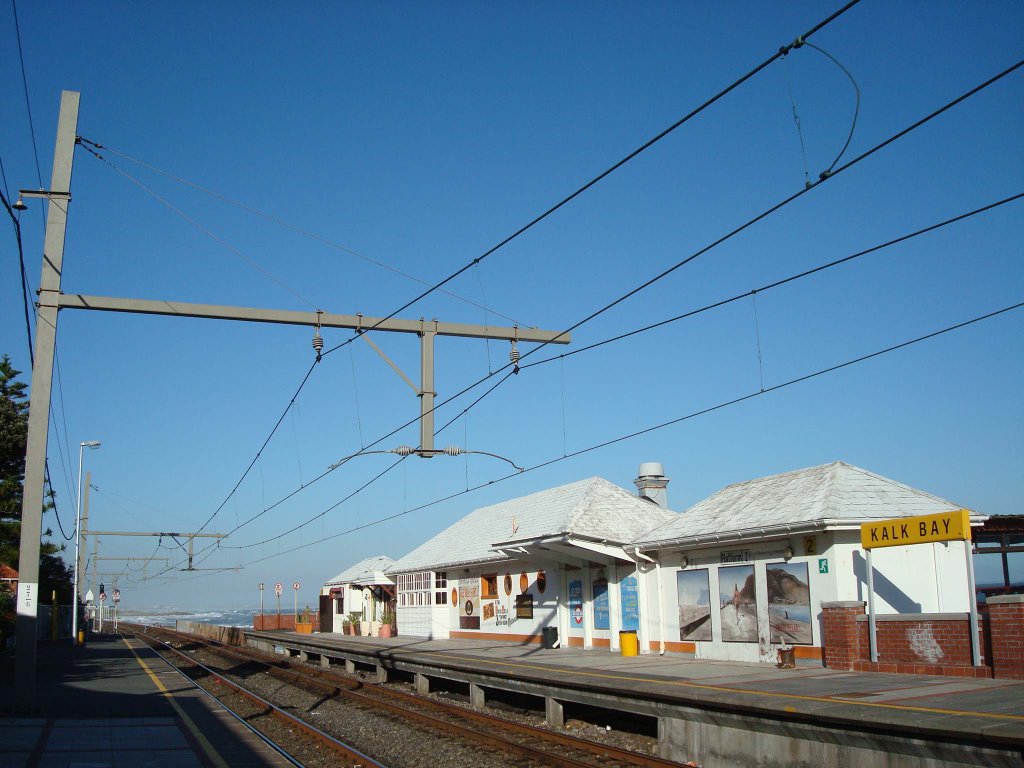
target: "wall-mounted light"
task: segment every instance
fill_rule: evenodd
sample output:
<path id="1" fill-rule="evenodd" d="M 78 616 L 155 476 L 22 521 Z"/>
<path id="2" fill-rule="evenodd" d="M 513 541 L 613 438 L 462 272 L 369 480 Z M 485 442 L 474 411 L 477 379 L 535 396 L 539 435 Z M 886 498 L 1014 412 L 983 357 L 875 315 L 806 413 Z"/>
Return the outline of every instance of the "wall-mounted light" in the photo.
<path id="1" fill-rule="evenodd" d="M 790 560 L 794 555 L 794 550 L 791 545 L 787 545 L 783 552 L 783 556 L 786 561 Z"/>
<path id="2" fill-rule="evenodd" d="M 689 565 L 689 557 L 685 552 L 680 559 L 680 567 L 686 569 Z"/>

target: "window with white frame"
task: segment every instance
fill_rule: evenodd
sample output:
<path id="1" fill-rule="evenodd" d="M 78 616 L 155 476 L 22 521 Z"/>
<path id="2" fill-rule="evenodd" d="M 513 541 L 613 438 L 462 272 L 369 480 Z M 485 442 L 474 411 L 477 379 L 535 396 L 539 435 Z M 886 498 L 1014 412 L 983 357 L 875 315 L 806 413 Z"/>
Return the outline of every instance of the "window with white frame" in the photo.
<path id="1" fill-rule="evenodd" d="M 431 571 L 414 573 L 398 574 L 398 582 L 399 606 L 428 606 L 432 604 L 431 596 L 433 579 Z"/>
<path id="2" fill-rule="evenodd" d="M 446 572 L 438 572 L 435 574 L 434 585 L 435 592 L 434 599 L 435 604 L 440 605 L 446 605 L 448 601 Z"/>

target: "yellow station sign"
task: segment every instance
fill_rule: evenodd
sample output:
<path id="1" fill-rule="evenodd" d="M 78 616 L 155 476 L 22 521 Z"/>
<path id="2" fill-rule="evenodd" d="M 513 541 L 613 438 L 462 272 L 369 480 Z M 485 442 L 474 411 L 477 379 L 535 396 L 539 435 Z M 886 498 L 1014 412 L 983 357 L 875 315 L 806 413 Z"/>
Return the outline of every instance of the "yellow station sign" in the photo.
<path id="1" fill-rule="evenodd" d="M 963 509 L 949 512 L 865 523 L 861 525 L 861 540 L 863 549 L 867 549 L 954 540 L 971 540 L 970 511 Z"/>

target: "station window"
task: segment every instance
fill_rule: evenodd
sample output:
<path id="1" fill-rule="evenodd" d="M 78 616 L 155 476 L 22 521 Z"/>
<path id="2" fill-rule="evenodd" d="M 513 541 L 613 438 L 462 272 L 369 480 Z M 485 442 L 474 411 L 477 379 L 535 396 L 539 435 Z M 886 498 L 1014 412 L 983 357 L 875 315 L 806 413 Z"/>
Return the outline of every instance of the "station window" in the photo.
<path id="1" fill-rule="evenodd" d="M 433 575 L 430 571 L 406 574 L 399 574 L 397 579 L 399 606 L 428 606 L 432 604 Z"/>
<path id="2" fill-rule="evenodd" d="M 498 598 L 497 574 L 483 574 L 481 577 L 481 597 L 485 599 Z"/>

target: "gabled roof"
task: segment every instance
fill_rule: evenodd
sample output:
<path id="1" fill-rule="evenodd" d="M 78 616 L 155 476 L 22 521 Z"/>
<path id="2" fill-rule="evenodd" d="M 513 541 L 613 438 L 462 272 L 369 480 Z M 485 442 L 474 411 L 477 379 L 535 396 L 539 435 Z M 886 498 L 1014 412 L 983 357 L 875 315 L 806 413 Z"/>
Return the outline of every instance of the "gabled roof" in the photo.
<path id="1" fill-rule="evenodd" d="M 383 573 L 395 563 L 393 559 L 383 555 L 379 555 L 367 558 L 351 566 L 326 582 L 324 586 L 333 586 L 347 584 L 355 584 L 365 586 L 379 584 L 392 584 L 392 580 Z"/>
<path id="2" fill-rule="evenodd" d="M 0 563 L 0 578 L 7 580 L 16 580 L 20 577 L 18 571 L 5 563 Z"/>
<path id="3" fill-rule="evenodd" d="M 653 527 L 675 518 L 676 514 L 598 477 L 587 479 L 477 509 L 397 561 L 388 571 L 392 573 L 422 570 L 440 570 L 454 566 L 504 560 L 505 556 L 491 550 L 494 544 L 513 541 L 529 541 L 569 533 L 601 541 L 626 544 Z"/>
<path id="4" fill-rule="evenodd" d="M 788 526 L 807 527 L 813 524 L 834 525 L 959 510 L 960 505 L 851 465 L 838 461 L 832 463 L 730 485 L 680 514 L 676 519 L 645 534 L 639 543 L 645 550 L 672 543 L 710 541 L 726 537 L 737 539 L 762 535 L 768 530 Z"/>

